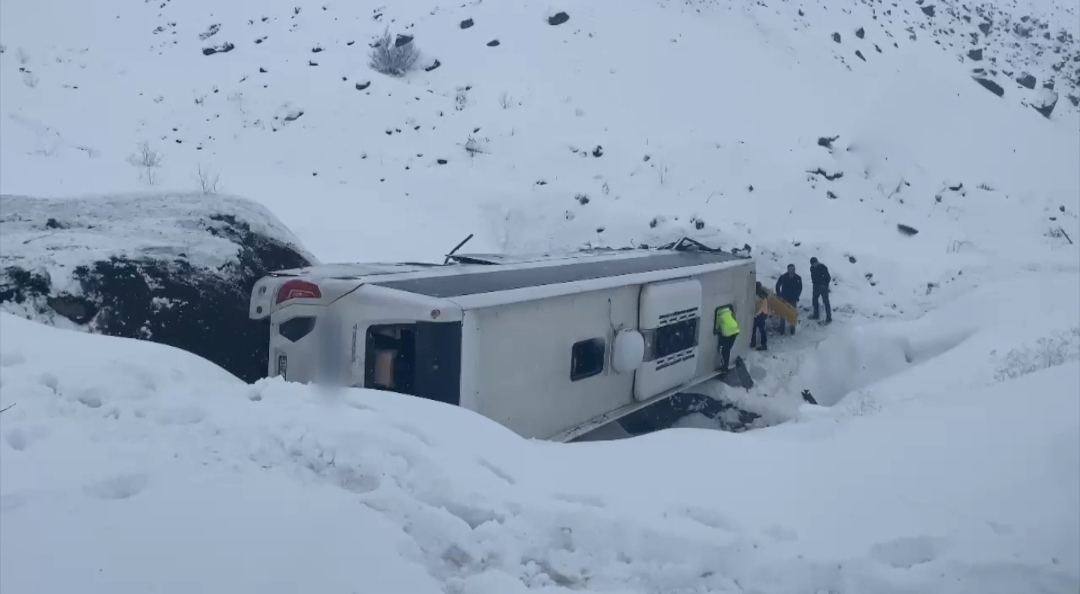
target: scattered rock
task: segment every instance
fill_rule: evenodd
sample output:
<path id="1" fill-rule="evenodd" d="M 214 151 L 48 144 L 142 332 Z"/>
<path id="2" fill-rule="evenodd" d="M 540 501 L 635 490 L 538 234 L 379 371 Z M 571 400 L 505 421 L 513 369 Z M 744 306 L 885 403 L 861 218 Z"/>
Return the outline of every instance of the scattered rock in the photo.
<path id="1" fill-rule="evenodd" d="M 286 122 L 291 122 L 296 120 L 306 113 L 302 110 L 295 110 L 290 112 L 282 119 Z"/>
<path id="2" fill-rule="evenodd" d="M 49 217 L 45 224 L 45 229 L 65 229 L 69 227 L 67 224 L 59 222 L 56 218 Z"/>
<path id="3" fill-rule="evenodd" d="M 1004 94 L 1004 89 L 1000 85 L 993 81 L 985 78 L 975 77 L 974 80 L 988 90 L 1001 98 Z"/>
<path id="4" fill-rule="evenodd" d="M 489 41 L 486 45 L 489 47 L 496 47 L 500 45 L 500 43 L 497 39 L 493 39 L 495 40 Z"/>
<path id="5" fill-rule="evenodd" d="M 833 41 L 837 43 L 841 43 L 841 37 L 839 33 L 835 31 L 832 35 L 832 37 Z"/>
<path id="6" fill-rule="evenodd" d="M 918 233 L 918 230 L 913 227 L 903 224 L 897 224 L 897 228 L 900 233 L 906 236 L 912 236 Z"/>
<path id="7" fill-rule="evenodd" d="M 231 43 L 227 42 L 222 45 L 218 46 L 214 46 L 203 48 L 202 51 L 203 55 L 208 56 L 218 53 L 226 53 L 231 51 L 236 47 Z M 259 41 L 255 42 L 259 44 Z"/>
<path id="8" fill-rule="evenodd" d="M 864 28 L 861 27 L 856 30 L 855 34 L 857 38 L 862 39 L 865 37 L 865 32 Z"/>
<path id="9" fill-rule="evenodd" d="M 839 197 L 835 193 L 831 191 L 827 191 L 827 197 L 832 200 L 835 200 Z"/>
<path id="10" fill-rule="evenodd" d="M 822 176 L 829 181 L 833 181 L 842 178 L 844 174 L 842 171 L 839 171 L 834 174 L 829 174 L 819 167 L 818 169 L 808 172 L 813 175 L 817 175 Z"/>
<path id="11" fill-rule="evenodd" d="M 394 46 L 398 48 L 402 47 L 410 43 L 414 40 L 414 36 L 406 35 L 402 34 L 398 34 L 395 39 Z"/>
<path id="12" fill-rule="evenodd" d="M 935 6 L 933 5 L 921 6 L 922 12 L 927 16 L 931 17 L 935 16 Z"/>
<path id="13" fill-rule="evenodd" d="M 969 50 L 967 55 L 970 60 L 977 61 L 981 61 L 983 58 L 983 50 L 984 49 L 980 48 Z"/>
<path id="14" fill-rule="evenodd" d="M 1022 86 L 1029 89 L 1034 89 L 1037 81 L 1036 77 L 1030 74 L 1025 72 L 1020 77 L 1016 78 L 1016 82 Z"/>
<path id="15" fill-rule="evenodd" d="M 857 261 L 855 257 L 849 255 L 848 258 L 850 263 L 854 264 Z"/>
<path id="16" fill-rule="evenodd" d="M 441 159 L 437 159 L 437 163 L 440 165 L 444 165 L 448 163 L 449 162 L 445 159 L 439 158 Z"/>
<path id="17" fill-rule="evenodd" d="M 956 185 L 949 185 L 947 186 L 949 190 L 956 192 L 961 191 L 963 188 L 963 183 L 961 182 Z"/>
<path id="18" fill-rule="evenodd" d="M 212 202 L 195 195 L 143 195 L 133 198 L 111 198 L 92 201 L 1 197 L 0 234 L 7 237 L 0 274 L 0 308 L 19 314 L 28 314 L 42 323 L 55 323 L 62 317 L 88 331 L 113 336 L 149 340 L 186 350 L 209 360 L 246 381 L 253 382 L 267 375 L 269 323 L 249 319 L 250 291 L 256 280 L 271 271 L 307 266 L 314 260 L 264 207 L 249 201 L 226 196 L 214 196 Z M 44 270 L 43 250 L 72 264 L 63 277 L 51 278 Z M 24 237 L 37 237 L 49 218 L 74 221 L 69 229 L 57 229 L 20 250 Z M 200 259 L 192 260 L 185 253 L 194 244 L 200 245 Z M 134 241 L 117 244 L 118 233 Z M 120 248 L 112 255 L 107 254 L 110 244 Z M 106 249 L 88 249 L 88 244 Z"/>
<path id="19" fill-rule="evenodd" d="M 861 52 L 862 51 L 856 50 L 855 53 L 857 57 L 861 59 L 862 59 L 865 63 L 866 59 Z"/>
<path id="20" fill-rule="evenodd" d="M 424 68 L 425 72 L 430 72 L 440 67 L 441 63 L 437 58 L 432 64 Z"/>
<path id="21" fill-rule="evenodd" d="M 462 20 L 460 23 L 460 28 L 463 29 L 467 29 L 473 26 L 474 22 L 472 18 L 467 18 L 469 19 Z"/>
<path id="22" fill-rule="evenodd" d="M 324 51 L 324 49 L 318 46 L 316 46 L 311 50 L 313 54 L 314 53 L 319 53 Z"/>
<path id="23" fill-rule="evenodd" d="M 598 144 L 592 152 L 592 155 L 598 158 L 602 156 L 603 154 L 602 146 L 599 145 Z"/>
<path id="24" fill-rule="evenodd" d="M 548 18 L 549 25 L 555 26 L 560 25 L 568 21 L 570 16 L 565 12 L 559 12 L 554 15 Z"/>
<path id="25" fill-rule="evenodd" d="M 988 22 L 983 22 L 978 25 L 979 30 L 981 31 L 983 35 L 989 35 L 992 27 L 992 23 Z"/>
<path id="26" fill-rule="evenodd" d="M 876 43 L 874 46 L 875 50 L 879 53 L 883 53 L 883 51 Z"/>
<path id="27" fill-rule="evenodd" d="M 261 67 L 259 69 L 260 74 L 261 73 L 267 73 L 267 70 L 265 68 Z"/>
<path id="28" fill-rule="evenodd" d="M 839 139 L 839 136 L 832 137 L 819 137 L 817 144 L 830 150 L 832 150 L 832 143 Z"/>
<path id="29" fill-rule="evenodd" d="M 586 194 L 580 193 L 575 195 L 575 199 L 582 205 L 589 204 L 590 200 Z"/>
<path id="30" fill-rule="evenodd" d="M 309 59 L 309 66 L 318 66 L 318 63 L 313 61 L 310 61 Z"/>
<path id="31" fill-rule="evenodd" d="M 366 89 L 370 87 L 371 83 L 370 81 L 366 81 L 362 83 L 358 82 L 355 85 L 356 90 L 361 91 Z"/>
<path id="32" fill-rule="evenodd" d="M 1038 97 L 1031 104 L 1032 107 L 1046 118 L 1050 117 L 1058 101 L 1059 97 L 1058 93 L 1049 89 L 1040 89 Z"/>

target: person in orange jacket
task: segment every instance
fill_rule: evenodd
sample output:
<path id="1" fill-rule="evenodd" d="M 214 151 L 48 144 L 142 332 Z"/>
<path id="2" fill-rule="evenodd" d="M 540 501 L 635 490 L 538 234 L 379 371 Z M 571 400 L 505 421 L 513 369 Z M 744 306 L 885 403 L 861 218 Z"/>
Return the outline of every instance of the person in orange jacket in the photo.
<path id="1" fill-rule="evenodd" d="M 756 312 L 753 324 L 750 344 L 750 348 L 755 348 L 760 351 L 767 351 L 767 341 L 766 322 L 770 312 L 768 304 L 768 294 L 760 282 L 757 282 L 756 289 Z M 758 346 L 758 338 L 760 335 L 760 345 Z"/>

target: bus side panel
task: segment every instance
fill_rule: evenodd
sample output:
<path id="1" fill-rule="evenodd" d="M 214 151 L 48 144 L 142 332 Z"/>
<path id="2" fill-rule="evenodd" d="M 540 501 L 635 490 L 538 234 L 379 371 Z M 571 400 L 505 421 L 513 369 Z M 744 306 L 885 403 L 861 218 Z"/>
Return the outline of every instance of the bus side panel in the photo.
<path id="1" fill-rule="evenodd" d="M 473 342 L 481 373 L 476 379 L 475 410 L 526 437 L 546 438 L 632 402 L 634 373 L 620 374 L 610 368 L 613 328 L 637 328 L 639 285 L 622 287 L 469 311 L 469 316 L 476 316 L 477 326 Z M 598 369 L 595 364 L 596 350 L 582 347 L 598 344 L 603 343 Z M 577 369 L 571 369 L 576 353 Z"/>

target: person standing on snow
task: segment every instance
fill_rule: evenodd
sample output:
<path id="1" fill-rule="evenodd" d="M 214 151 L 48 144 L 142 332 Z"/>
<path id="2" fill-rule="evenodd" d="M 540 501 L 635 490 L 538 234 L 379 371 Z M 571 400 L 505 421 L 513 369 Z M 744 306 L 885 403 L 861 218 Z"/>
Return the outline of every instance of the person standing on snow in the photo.
<path id="1" fill-rule="evenodd" d="M 738 322 L 734 318 L 732 306 L 724 306 L 716 310 L 714 324 L 714 332 L 719 336 L 718 341 L 718 346 L 721 357 L 721 362 L 717 370 L 724 374 L 728 373 L 731 350 L 739 334 L 740 330 Z"/>
<path id="2" fill-rule="evenodd" d="M 767 351 L 766 321 L 770 312 L 767 300 L 768 296 L 764 288 L 760 282 L 757 282 L 756 291 L 756 311 L 752 329 L 752 334 L 750 344 L 750 348 L 755 348 L 760 351 Z M 760 346 L 757 346 L 758 340 L 760 336 Z"/>
<path id="3" fill-rule="evenodd" d="M 825 265 L 820 263 L 816 257 L 812 257 L 810 261 L 811 267 L 812 293 L 813 313 L 809 318 L 815 320 L 820 319 L 819 308 L 819 298 L 823 302 L 826 316 L 825 323 L 831 323 L 832 319 L 829 297 L 829 290 L 831 279 L 830 273 Z"/>
<path id="4" fill-rule="evenodd" d="M 780 276 L 776 283 L 775 292 L 779 298 L 788 303 L 794 308 L 797 308 L 797 304 L 800 298 L 803 287 L 801 278 L 796 272 L 794 264 L 788 264 L 786 273 Z M 786 323 L 782 317 L 779 324 L 779 331 L 781 335 L 785 333 Z M 791 326 L 791 334 L 795 334 L 795 325 Z"/>

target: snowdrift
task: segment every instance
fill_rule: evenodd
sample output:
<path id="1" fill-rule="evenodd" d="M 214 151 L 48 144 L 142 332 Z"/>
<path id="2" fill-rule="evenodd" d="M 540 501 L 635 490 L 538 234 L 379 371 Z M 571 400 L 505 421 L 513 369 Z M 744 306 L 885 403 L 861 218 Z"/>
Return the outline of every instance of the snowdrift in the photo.
<path id="1" fill-rule="evenodd" d="M 363 390 L 331 391 L 265 379 L 252 387 L 193 355 L 161 345 L 54 329 L 2 313 L 0 320 L 0 409 L 0 471 L 0 589 L 14 594 L 43 591 L 124 592 L 448 592 L 500 594 L 519 592 L 704 592 L 708 591 L 934 593 L 1076 592 L 1080 573 L 1080 361 L 1068 358 L 1000 382 L 987 375 L 985 339 L 1014 345 L 1014 325 L 980 316 L 979 336 L 872 388 L 876 401 L 856 414 L 844 407 L 804 407 L 799 422 L 743 434 L 680 429 L 612 442 L 557 444 L 522 440 L 497 424 L 440 403 Z M 1044 300 L 1047 323 L 1077 303 L 1074 291 L 1062 291 L 1067 279 L 1027 285 Z M 1019 304 L 994 286 L 980 296 L 991 312 Z M 920 386 L 889 387 L 902 377 Z"/>

